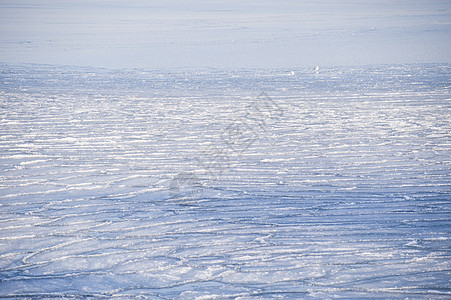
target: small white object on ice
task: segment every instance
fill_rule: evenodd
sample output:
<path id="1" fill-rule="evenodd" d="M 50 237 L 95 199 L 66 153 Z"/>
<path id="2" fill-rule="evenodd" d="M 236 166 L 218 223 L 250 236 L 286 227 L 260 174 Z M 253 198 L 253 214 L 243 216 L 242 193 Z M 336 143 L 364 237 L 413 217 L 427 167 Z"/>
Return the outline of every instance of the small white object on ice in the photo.
<path id="1" fill-rule="evenodd" d="M 319 66 L 316 66 L 314 69 L 315 72 L 318 72 L 319 70 Z"/>

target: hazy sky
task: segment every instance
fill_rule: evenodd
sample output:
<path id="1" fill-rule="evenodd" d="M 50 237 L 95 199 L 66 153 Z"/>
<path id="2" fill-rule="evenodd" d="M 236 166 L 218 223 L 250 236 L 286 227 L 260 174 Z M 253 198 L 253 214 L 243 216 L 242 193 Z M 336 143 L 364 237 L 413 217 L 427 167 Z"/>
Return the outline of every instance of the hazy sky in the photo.
<path id="1" fill-rule="evenodd" d="M 35 63 L 94 66 L 117 68 L 202 68 L 207 67 L 230 68 L 295 68 L 299 67 L 430 62 L 451 62 L 451 1 L 420 0 L 386 1 L 329 0 L 321 1 L 230 0 L 226 1 L 190 0 L 149 1 L 139 0 L 124 1 L 98 0 L 0 0 L 0 62 Z"/>

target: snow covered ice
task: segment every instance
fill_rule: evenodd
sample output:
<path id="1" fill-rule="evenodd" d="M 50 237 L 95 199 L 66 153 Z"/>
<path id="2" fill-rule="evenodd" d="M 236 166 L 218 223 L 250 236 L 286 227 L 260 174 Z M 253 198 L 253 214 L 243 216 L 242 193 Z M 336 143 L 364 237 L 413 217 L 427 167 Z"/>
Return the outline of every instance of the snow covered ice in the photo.
<path id="1" fill-rule="evenodd" d="M 0 64 L 0 297 L 22 298 L 85 297 L 126 298 L 140 296 L 156 299 L 271 298 L 451 298 L 450 223 L 450 64 L 436 64 L 359 67 L 290 69 L 225 71 L 218 69 L 164 72 L 147 70 L 121 70 L 25 64 Z M 222 155 L 228 161 L 208 170 L 195 160 L 218 162 L 208 151 L 214 144 L 226 148 L 222 138 L 229 125 L 237 123 L 263 91 L 278 105 L 277 117 L 266 117 L 255 138 L 248 146 L 236 139 L 236 149 Z M 191 174 L 196 182 L 197 193 L 180 188 L 175 195 L 171 190 L 171 182 L 181 174 Z"/>

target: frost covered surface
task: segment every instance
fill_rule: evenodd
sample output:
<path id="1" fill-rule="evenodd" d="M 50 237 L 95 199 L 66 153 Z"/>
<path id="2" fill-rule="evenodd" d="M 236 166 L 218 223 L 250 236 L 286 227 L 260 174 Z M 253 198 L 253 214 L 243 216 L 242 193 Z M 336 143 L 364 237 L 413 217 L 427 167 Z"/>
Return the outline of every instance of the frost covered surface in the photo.
<path id="1" fill-rule="evenodd" d="M 140 295 L 158 299 L 203 297 L 318 298 L 339 296 L 349 298 L 375 297 L 386 298 L 451 298 L 450 223 L 450 65 L 407 65 L 324 69 L 316 73 L 310 70 L 175 71 L 169 72 L 1 64 L 0 83 L 0 297 L 35 297 L 128 297 Z M 246 115 L 246 106 L 255 102 L 261 91 L 265 91 L 277 105 L 276 117 L 267 117 L 263 128 L 251 144 L 235 136 L 236 149 L 220 159 L 210 151 L 212 145 L 222 145 L 224 133 Z M 195 174 L 199 193 L 171 193 L 171 181 L 180 174 Z M 216 163 L 214 168 L 207 170 L 197 162 L 199 158 Z"/>

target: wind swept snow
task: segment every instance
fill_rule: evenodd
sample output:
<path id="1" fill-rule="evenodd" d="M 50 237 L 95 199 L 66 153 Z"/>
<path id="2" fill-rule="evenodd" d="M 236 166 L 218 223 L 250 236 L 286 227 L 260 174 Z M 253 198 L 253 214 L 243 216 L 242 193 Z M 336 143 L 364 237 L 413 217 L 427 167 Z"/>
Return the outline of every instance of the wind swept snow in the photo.
<path id="1" fill-rule="evenodd" d="M 450 169 L 450 65 L 405 65 L 350 68 L 324 68 L 316 73 L 313 69 L 169 72 L 0 64 L 0 297 L 22 298 L 87 297 L 125 298 L 140 296 L 154 299 L 275 298 L 451 298 Z"/>

